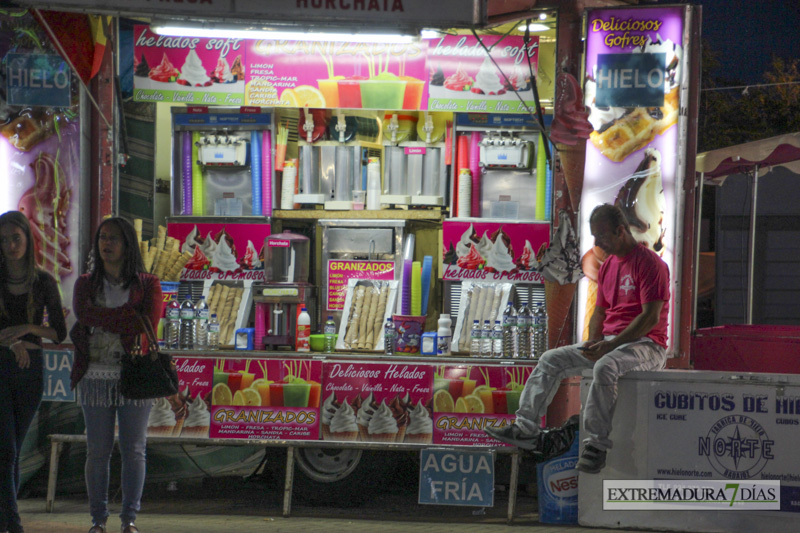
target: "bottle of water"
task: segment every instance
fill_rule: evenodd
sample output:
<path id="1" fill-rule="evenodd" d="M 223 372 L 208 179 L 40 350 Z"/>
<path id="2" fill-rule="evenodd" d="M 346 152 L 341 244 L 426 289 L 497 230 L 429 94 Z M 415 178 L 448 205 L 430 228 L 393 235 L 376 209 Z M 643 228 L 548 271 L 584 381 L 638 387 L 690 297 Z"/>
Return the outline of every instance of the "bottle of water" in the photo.
<path id="1" fill-rule="evenodd" d="M 533 325 L 533 357 L 538 358 L 546 351 L 548 342 L 547 321 L 547 315 L 545 305 L 539 304 L 534 312 Z"/>
<path id="2" fill-rule="evenodd" d="M 530 336 L 531 322 L 532 317 L 530 311 L 527 306 L 527 304 L 523 304 L 518 313 L 517 319 L 518 335 L 518 352 L 520 358 L 531 358 L 531 340 Z"/>
<path id="3" fill-rule="evenodd" d="M 217 314 L 212 314 L 208 324 L 207 341 L 207 349 L 212 350 L 216 350 L 219 348 L 219 344 L 220 324 L 217 318 Z"/>
<path id="4" fill-rule="evenodd" d="M 166 311 L 166 318 L 167 334 L 165 335 L 168 348 L 174 350 L 179 348 L 180 318 L 181 305 L 176 298 L 169 302 Z"/>
<path id="5" fill-rule="evenodd" d="M 194 305 L 190 298 L 188 298 L 181 304 L 180 311 L 180 333 L 179 337 L 180 349 L 185 350 L 194 348 L 196 314 Z"/>
<path id="6" fill-rule="evenodd" d="M 396 329 L 393 319 L 390 316 L 387 320 L 384 326 L 384 332 L 385 354 L 388 355 L 395 355 Z"/>
<path id="7" fill-rule="evenodd" d="M 335 343 L 336 325 L 333 319 L 332 315 L 328 315 L 327 319 L 324 325 L 323 331 L 324 337 L 324 353 L 333 353 L 334 351 Z"/>
<path id="8" fill-rule="evenodd" d="M 502 331 L 503 343 L 502 341 L 503 356 L 509 358 L 514 358 L 518 357 L 518 340 L 517 313 L 512 302 L 509 301 L 506 308 L 503 313 Z"/>
<path id="9" fill-rule="evenodd" d="M 209 309 L 204 296 L 201 296 L 195 307 L 196 322 L 195 327 L 195 338 L 194 347 L 201 350 L 206 348 L 207 342 L 207 337 L 209 313 Z"/>
<path id="10" fill-rule="evenodd" d="M 481 338 L 481 357 L 491 357 L 492 351 L 492 326 L 490 320 L 484 320 Z"/>
<path id="11" fill-rule="evenodd" d="M 483 333 L 482 329 L 478 320 L 474 320 L 470 332 L 470 357 L 480 357 L 481 353 L 481 338 Z"/>
<path id="12" fill-rule="evenodd" d="M 503 351 L 503 327 L 500 321 L 496 320 L 493 327 L 491 340 L 492 342 L 492 358 L 502 358 L 504 354 Z"/>

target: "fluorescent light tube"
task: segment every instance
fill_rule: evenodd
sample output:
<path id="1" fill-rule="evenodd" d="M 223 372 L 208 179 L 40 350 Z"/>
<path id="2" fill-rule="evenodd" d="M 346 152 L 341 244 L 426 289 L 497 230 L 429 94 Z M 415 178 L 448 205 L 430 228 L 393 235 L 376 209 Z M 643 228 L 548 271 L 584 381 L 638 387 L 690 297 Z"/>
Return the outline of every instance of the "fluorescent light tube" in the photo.
<path id="1" fill-rule="evenodd" d="M 414 41 L 416 37 L 409 35 L 373 33 L 375 34 L 359 33 L 351 34 L 345 33 L 323 32 L 285 31 L 253 30 L 222 28 L 211 28 L 192 26 L 170 25 L 154 25 L 150 27 L 155 34 L 171 36 L 182 36 L 206 38 L 229 38 L 283 40 L 314 41 L 367 42 L 408 44 Z"/>

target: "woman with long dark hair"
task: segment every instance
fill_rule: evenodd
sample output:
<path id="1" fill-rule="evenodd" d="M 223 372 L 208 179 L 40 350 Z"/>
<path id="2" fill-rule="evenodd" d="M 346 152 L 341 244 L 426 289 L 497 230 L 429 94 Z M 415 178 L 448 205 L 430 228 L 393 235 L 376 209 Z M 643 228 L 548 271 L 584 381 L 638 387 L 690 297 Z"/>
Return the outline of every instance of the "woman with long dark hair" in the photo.
<path id="1" fill-rule="evenodd" d="M 85 475 L 93 525 L 88 533 L 106 533 L 110 460 L 114 442 L 115 418 L 119 423 L 119 445 L 122 462 L 121 479 L 122 501 L 122 533 L 135 533 L 139 531 L 134 524 L 140 505 L 146 470 L 146 430 L 152 400 L 132 400 L 120 395 L 119 388 L 122 353 L 133 354 L 135 344 L 140 343 L 146 353 L 147 340 L 140 318 L 157 325 L 162 304 L 162 293 L 158 277 L 145 273 L 134 228 L 123 218 L 109 218 L 100 225 L 94 239 L 94 267 L 90 273 L 82 275 L 76 282 L 73 297 L 73 309 L 78 322 L 70 334 L 77 350 L 71 378 L 84 414 L 87 437 L 87 455 Z"/>
<path id="2" fill-rule="evenodd" d="M 0 215 L 0 532 L 18 533 L 23 532 L 16 499 L 20 481 L 19 456 L 21 446 L 43 396 L 42 336 L 60 344 L 66 336 L 66 326 L 58 287 L 54 278 L 36 266 L 33 239 L 29 222 L 23 213 L 10 211 Z M 48 325 L 43 324 L 46 309 Z"/>

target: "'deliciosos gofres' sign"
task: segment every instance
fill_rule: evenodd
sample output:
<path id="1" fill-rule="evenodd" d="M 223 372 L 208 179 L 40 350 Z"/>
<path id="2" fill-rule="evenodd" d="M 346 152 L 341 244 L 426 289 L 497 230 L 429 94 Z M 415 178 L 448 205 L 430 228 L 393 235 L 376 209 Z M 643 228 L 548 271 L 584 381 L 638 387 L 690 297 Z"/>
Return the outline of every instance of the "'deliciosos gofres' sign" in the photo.
<path id="1" fill-rule="evenodd" d="M 494 451 L 458 451 L 442 449 L 423 449 L 421 453 L 421 461 L 419 499 L 419 504 L 431 504 L 488 507 L 493 507 L 494 485 Z"/>

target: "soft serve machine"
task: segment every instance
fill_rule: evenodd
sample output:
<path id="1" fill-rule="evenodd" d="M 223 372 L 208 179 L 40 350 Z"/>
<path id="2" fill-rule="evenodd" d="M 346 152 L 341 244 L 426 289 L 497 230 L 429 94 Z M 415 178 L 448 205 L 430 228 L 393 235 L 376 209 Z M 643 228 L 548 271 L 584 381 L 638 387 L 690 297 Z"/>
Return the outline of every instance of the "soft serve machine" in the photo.
<path id="1" fill-rule="evenodd" d="M 380 157 L 380 121 L 375 117 L 349 114 L 345 115 L 340 111 L 328 118 L 326 110 L 307 110 L 308 112 L 301 111 L 300 128 L 298 192 L 294 197 L 295 203 L 323 205 L 328 210 L 352 210 L 356 191 L 366 191 L 366 174 L 368 157 Z"/>
<path id="2" fill-rule="evenodd" d="M 383 204 L 425 206 L 444 206 L 447 187 L 445 153 L 445 120 L 442 114 L 436 113 L 421 112 L 418 117 L 409 112 L 399 112 L 386 115 L 385 121 L 383 186 L 381 200 Z M 405 122 L 408 126 L 401 129 L 401 122 Z"/>
<path id="3" fill-rule="evenodd" d="M 268 350 L 287 349 L 294 350 L 296 339 L 297 317 L 301 308 L 306 307 L 311 319 L 312 332 L 316 329 L 316 287 L 308 283 L 310 254 L 310 240 L 307 236 L 286 232 L 268 236 L 265 240 L 264 247 L 266 251 L 264 264 L 265 284 L 253 286 L 253 301 L 255 305 L 255 348 Z"/>

